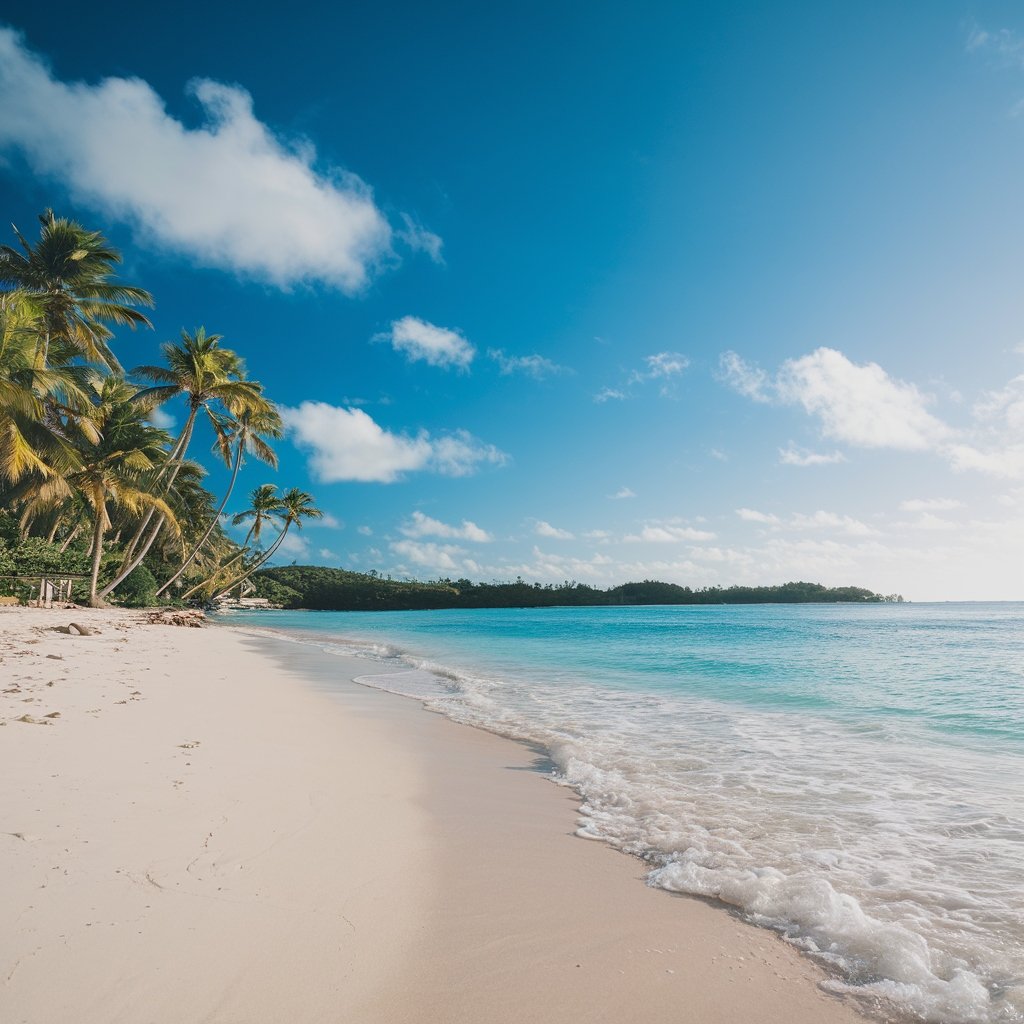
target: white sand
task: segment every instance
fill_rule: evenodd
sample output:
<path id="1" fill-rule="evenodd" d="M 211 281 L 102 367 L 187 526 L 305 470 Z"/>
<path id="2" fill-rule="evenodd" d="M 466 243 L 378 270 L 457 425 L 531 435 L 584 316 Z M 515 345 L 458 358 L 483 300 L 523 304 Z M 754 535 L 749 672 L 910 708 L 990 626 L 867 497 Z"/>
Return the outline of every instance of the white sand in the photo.
<path id="1" fill-rule="evenodd" d="M 574 836 L 573 796 L 529 770 L 535 755 L 520 745 L 448 722 L 407 700 L 348 684 L 331 697 L 306 681 L 327 670 L 339 680 L 364 672 L 367 664 L 213 628 L 193 630 L 138 625 L 133 613 L 0 610 L 0 680 L 0 750 L 0 1020 L 7 1024 L 130 1024 L 358 1022 L 362 1024 L 497 1024 L 501 1022 L 786 1022 L 829 1024 L 862 1020 L 853 1009 L 819 990 L 820 971 L 771 934 L 746 926 L 715 906 L 647 889 L 639 862 Z M 71 620 L 99 626 L 102 635 L 76 638 L 50 630 Z"/>

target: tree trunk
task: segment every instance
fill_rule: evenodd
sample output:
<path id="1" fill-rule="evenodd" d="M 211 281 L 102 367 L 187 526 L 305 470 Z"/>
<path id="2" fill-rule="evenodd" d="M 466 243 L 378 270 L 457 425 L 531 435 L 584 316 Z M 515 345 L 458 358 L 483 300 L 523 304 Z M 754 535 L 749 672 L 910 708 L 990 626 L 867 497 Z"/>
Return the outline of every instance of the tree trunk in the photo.
<path id="1" fill-rule="evenodd" d="M 241 576 L 236 578 L 226 587 L 213 596 L 213 599 L 223 596 L 236 586 L 246 581 L 250 576 L 261 568 L 274 555 L 286 536 L 291 524 L 291 520 L 285 523 L 284 529 L 266 554 Z"/>
<path id="2" fill-rule="evenodd" d="M 168 457 L 168 461 L 161 469 L 153 483 L 156 484 L 164 473 L 171 473 L 164 490 L 165 495 L 173 484 L 190 442 L 199 406 L 191 410 L 184 427 Z M 129 565 L 142 538 L 154 515 L 154 511 L 151 507 L 144 514 L 138 527 L 126 546 L 121 565 L 122 570 Z M 135 562 L 127 572 L 131 572 L 139 562 Z M 155 539 L 155 535 L 146 547 L 146 551 Z M 155 531 L 159 533 L 159 526 Z"/>
<path id="3" fill-rule="evenodd" d="M 174 582 L 178 580 L 199 554 L 215 528 L 234 488 L 241 465 L 244 448 L 244 442 L 239 438 L 232 474 L 227 491 L 204 534 L 175 574 L 157 590 L 157 598 L 165 593 Z"/>
<path id="4" fill-rule="evenodd" d="M 95 523 L 93 537 L 93 555 L 90 585 L 90 605 L 94 607 L 102 606 L 102 602 L 97 595 L 98 581 L 102 552 L 104 526 L 103 522 L 104 512 L 104 504 L 101 498 L 95 508 Z"/>
<path id="5" fill-rule="evenodd" d="M 64 540 L 60 548 L 60 552 L 64 553 L 81 530 L 81 524 L 79 522 Z"/>

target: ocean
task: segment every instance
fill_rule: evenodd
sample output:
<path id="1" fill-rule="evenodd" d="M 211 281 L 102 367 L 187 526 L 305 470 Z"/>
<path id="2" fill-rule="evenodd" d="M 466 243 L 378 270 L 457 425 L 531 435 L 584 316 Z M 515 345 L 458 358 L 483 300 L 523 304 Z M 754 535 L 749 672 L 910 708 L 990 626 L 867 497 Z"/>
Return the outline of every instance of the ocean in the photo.
<path id="1" fill-rule="evenodd" d="M 936 1022 L 1024 1022 L 1024 603 L 707 606 L 469 610 L 380 613 L 285 612 L 229 613 L 225 622 L 284 632 L 292 639 L 368 659 L 363 683 L 415 697 L 454 719 L 544 746 L 550 753 L 556 781 L 577 790 L 581 799 L 579 833 L 644 858 L 650 886 L 722 900 L 759 925 L 773 929 L 832 969 L 831 988 L 889 1000 L 909 1015 Z"/>

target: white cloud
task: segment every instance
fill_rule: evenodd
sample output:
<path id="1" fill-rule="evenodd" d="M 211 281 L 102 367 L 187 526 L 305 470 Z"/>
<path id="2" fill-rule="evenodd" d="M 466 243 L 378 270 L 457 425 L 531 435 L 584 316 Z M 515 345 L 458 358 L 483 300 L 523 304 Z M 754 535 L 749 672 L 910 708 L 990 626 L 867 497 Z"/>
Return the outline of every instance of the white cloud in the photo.
<path id="1" fill-rule="evenodd" d="M 711 532 L 696 529 L 692 527 L 667 524 L 652 523 L 645 525 L 639 533 L 625 536 L 624 541 L 632 543 L 640 542 L 659 543 L 678 543 L 684 541 L 692 542 L 714 540 L 716 535 Z"/>
<path id="2" fill-rule="evenodd" d="M 789 529 L 801 531 L 821 529 L 829 529 L 855 536 L 863 536 L 874 535 L 877 531 L 861 521 L 849 516 L 820 510 L 812 514 L 794 513 L 786 520 L 782 520 L 779 516 L 744 507 L 736 510 L 736 514 L 741 520 L 768 526 L 774 530 Z"/>
<path id="3" fill-rule="evenodd" d="M 821 347 L 813 353 L 784 363 L 775 377 L 750 366 L 734 353 L 723 354 L 724 379 L 738 390 L 758 400 L 802 407 L 807 413 L 817 418 L 823 435 L 859 447 L 933 452 L 944 458 L 954 470 L 980 472 L 1012 480 L 1024 477 L 1024 374 L 1015 377 L 1003 388 L 985 392 L 972 409 L 973 423 L 956 431 L 928 410 L 931 399 L 912 384 L 895 379 L 876 363 L 856 364 L 836 350 Z M 779 450 L 783 463 L 805 466 L 843 459 L 839 451 L 825 457 L 792 447 Z"/>
<path id="4" fill-rule="evenodd" d="M 426 253 L 432 261 L 438 264 L 443 264 L 444 260 L 442 255 L 443 241 L 440 236 L 426 229 L 408 214 L 402 212 L 401 216 L 404 226 L 396 232 L 396 237 L 413 251 Z"/>
<path id="5" fill-rule="evenodd" d="M 943 498 L 934 498 L 930 499 L 910 499 L 902 501 L 899 507 L 902 511 L 915 512 L 942 511 L 953 510 L 964 506 L 963 502 L 955 499 Z"/>
<path id="6" fill-rule="evenodd" d="M 1024 475 L 1024 444 L 1014 444 L 985 451 L 968 444 L 951 445 L 947 451 L 952 467 L 958 471 L 977 471 L 988 475 L 1005 479 L 1017 479 Z"/>
<path id="7" fill-rule="evenodd" d="M 842 515 L 821 510 L 810 515 L 795 513 L 790 519 L 787 525 L 794 529 L 800 530 L 829 529 L 855 536 L 867 536 L 874 535 L 878 532 L 861 521 L 846 515 Z"/>
<path id="8" fill-rule="evenodd" d="M 358 533 L 364 536 L 372 536 L 373 532 L 372 528 L 366 525 L 360 525 L 357 529 Z"/>
<path id="9" fill-rule="evenodd" d="M 456 538 L 481 543 L 493 541 L 493 536 L 469 520 L 463 520 L 460 526 L 453 526 L 428 516 L 417 510 L 413 512 L 408 522 L 400 527 L 400 532 L 407 537 L 416 538 L 431 536 L 446 538 Z"/>
<path id="10" fill-rule="evenodd" d="M 321 482 L 357 481 L 392 483 L 411 471 L 431 471 L 451 476 L 469 475 L 485 464 L 502 465 L 508 457 L 495 447 L 480 441 L 464 431 L 433 438 L 427 431 L 421 431 L 414 436 L 393 433 L 380 426 L 364 410 L 343 408 L 316 401 L 304 401 L 297 408 L 281 407 L 281 413 L 293 441 L 299 448 L 308 452 L 311 472 Z"/>
<path id="11" fill-rule="evenodd" d="M 621 500 L 635 498 L 637 494 L 628 487 L 623 486 L 616 492 L 607 496 L 611 500 Z"/>
<path id="12" fill-rule="evenodd" d="M 690 366 L 690 360 L 683 354 L 669 351 L 665 351 L 644 357 L 644 368 L 631 371 L 622 388 L 605 387 L 594 396 L 594 402 L 602 403 L 612 400 L 624 400 L 634 397 L 632 387 L 654 381 L 662 381 L 658 393 L 663 397 L 672 397 L 675 392 L 676 379 Z"/>
<path id="13" fill-rule="evenodd" d="M 540 380 L 550 376 L 572 372 L 568 368 L 555 363 L 551 360 L 538 354 L 523 356 L 516 356 L 508 355 L 501 349 L 488 349 L 488 357 L 498 364 L 500 373 L 505 376 L 520 373 Z"/>
<path id="14" fill-rule="evenodd" d="M 574 539 L 574 534 L 566 530 L 558 528 L 543 520 L 537 520 L 535 524 L 534 530 L 537 535 L 547 538 L 569 540 Z"/>
<path id="15" fill-rule="evenodd" d="M 720 355 L 720 376 L 728 385 L 741 394 L 756 401 L 767 402 L 771 400 L 771 380 L 765 371 L 746 362 L 736 352 L 728 351 Z"/>
<path id="16" fill-rule="evenodd" d="M 856 364 L 834 349 L 820 348 L 813 353 L 784 363 L 775 382 L 775 390 L 780 400 L 788 404 L 800 405 L 810 414 L 818 417 L 825 436 L 861 447 L 922 451 L 931 449 L 950 435 L 949 428 L 927 411 L 927 399 L 914 385 L 891 378 L 877 363 Z"/>
<path id="17" fill-rule="evenodd" d="M 310 553 L 309 543 L 305 537 L 293 531 L 289 531 L 282 541 L 275 559 L 279 556 L 295 560 L 308 557 Z"/>
<path id="18" fill-rule="evenodd" d="M 413 316 L 406 316 L 393 322 L 390 331 L 383 336 L 390 340 L 394 349 L 404 353 L 410 361 L 424 361 L 429 365 L 443 368 L 454 367 L 466 370 L 475 356 L 475 347 L 458 332 L 437 326 Z"/>
<path id="19" fill-rule="evenodd" d="M 156 406 L 150 413 L 148 417 L 149 421 L 156 427 L 160 429 L 170 431 L 177 425 L 177 418 L 173 415 L 169 413 L 161 406 Z"/>
<path id="20" fill-rule="evenodd" d="M 855 364 L 839 351 L 823 347 L 805 356 L 785 362 L 774 379 L 762 370 L 748 364 L 735 353 L 727 352 L 721 358 L 724 380 L 739 392 L 758 401 L 772 401 L 799 406 L 819 420 L 824 435 L 856 446 L 920 451 L 933 449 L 950 436 L 951 430 L 927 410 L 928 399 L 912 384 L 893 379 L 876 363 Z"/>
<path id="21" fill-rule="evenodd" d="M 769 525 L 776 525 L 780 523 L 780 519 L 773 514 L 764 513 L 757 510 L 743 507 L 736 510 L 736 514 L 741 520 Z"/>
<path id="22" fill-rule="evenodd" d="M 989 30 L 973 24 L 968 35 L 966 46 L 968 52 L 986 52 L 992 56 L 996 62 L 1008 66 L 1024 66 L 1024 38 L 1008 28 Z"/>
<path id="23" fill-rule="evenodd" d="M 780 464 L 803 467 L 841 463 L 846 461 L 846 457 L 842 453 L 837 451 L 830 453 L 819 453 L 810 451 L 791 444 L 788 448 L 779 448 Z"/>
<path id="24" fill-rule="evenodd" d="M 321 519 L 315 521 L 311 524 L 319 527 L 331 529 L 343 529 L 345 524 L 330 513 L 325 513 Z"/>
<path id="25" fill-rule="evenodd" d="M 682 374 L 690 364 L 690 360 L 680 353 L 667 351 L 646 356 L 644 360 L 645 368 L 641 370 L 636 370 L 630 375 L 629 384 L 639 384 L 653 380 L 659 380 L 668 381 Z M 668 394 L 668 385 L 664 384 L 661 391 L 663 395 Z"/>
<path id="26" fill-rule="evenodd" d="M 21 151 L 36 174 L 63 182 L 77 201 L 137 227 L 143 238 L 201 263 L 285 287 L 301 283 L 320 283 L 351 293 L 363 288 L 375 268 L 392 258 L 391 231 L 368 186 L 355 175 L 335 168 L 317 169 L 312 145 L 284 141 L 254 116 L 251 96 L 243 88 L 206 79 L 192 80 L 188 90 L 201 106 L 204 124 L 192 129 L 167 113 L 163 100 L 139 78 L 108 78 L 96 84 L 59 82 L 40 58 L 26 49 L 15 31 L 0 28 L 0 148 Z"/>
<path id="27" fill-rule="evenodd" d="M 419 567 L 442 572 L 461 570 L 460 561 L 465 551 L 457 546 L 440 544 L 433 542 L 420 542 L 412 540 L 403 540 L 390 543 L 390 549 L 396 554 Z"/>
<path id="28" fill-rule="evenodd" d="M 908 529 L 930 531 L 945 531 L 959 528 L 959 523 L 925 512 L 920 515 L 916 520 L 895 525 Z"/>
<path id="29" fill-rule="evenodd" d="M 583 533 L 584 538 L 601 542 L 607 542 L 612 536 L 609 531 L 598 529 L 594 529 Z"/>
<path id="30" fill-rule="evenodd" d="M 326 548 L 320 548 L 318 551 L 318 556 L 324 559 L 337 560 L 337 557 L 336 553 Z"/>

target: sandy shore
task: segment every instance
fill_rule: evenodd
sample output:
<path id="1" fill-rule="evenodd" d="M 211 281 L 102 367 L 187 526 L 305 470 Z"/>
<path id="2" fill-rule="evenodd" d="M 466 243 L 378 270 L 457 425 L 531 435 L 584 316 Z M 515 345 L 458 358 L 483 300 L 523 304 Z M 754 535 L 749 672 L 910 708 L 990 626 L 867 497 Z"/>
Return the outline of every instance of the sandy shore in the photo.
<path id="1" fill-rule="evenodd" d="M 854 1023 L 863 1017 L 818 987 L 825 976 L 783 942 L 711 905 L 646 888 L 640 863 L 575 835 L 575 800 L 537 772 L 539 753 L 426 712 L 415 702 L 344 682 L 366 671 L 367 663 L 218 628 L 191 630 L 142 625 L 134 613 L 0 610 L 0 920 L 0 1019 L 11 1024 L 131 1024 L 333 1022 L 408 1024 L 593 1021 Z M 72 620 L 97 626 L 101 634 L 81 638 L 52 631 Z"/>

